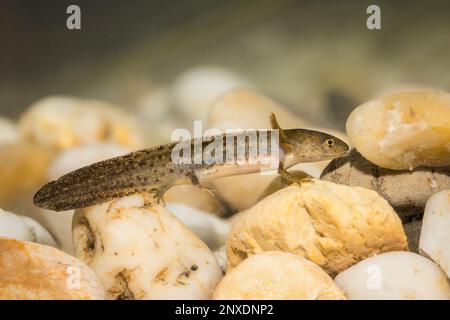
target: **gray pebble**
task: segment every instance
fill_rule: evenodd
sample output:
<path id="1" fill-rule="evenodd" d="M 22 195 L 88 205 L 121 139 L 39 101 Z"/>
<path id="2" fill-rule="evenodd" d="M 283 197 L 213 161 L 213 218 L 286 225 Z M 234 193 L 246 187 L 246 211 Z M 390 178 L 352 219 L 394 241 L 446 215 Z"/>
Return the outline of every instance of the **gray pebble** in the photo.
<path id="1" fill-rule="evenodd" d="M 404 221 L 409 219 L 409 217 L 423 214 L 425 203 L 432 194 L 450 188 L 450 167 L 431 168 L 423 167 L 416 168 L 412 171 L 406 170 L 396 170 L 381 168 L 363 158 L 354 148 L 349 155 L 334 160 L 322 171 L 321 179 L 345 185 L 365 187 L 376 191 L 389 202 Z"/>

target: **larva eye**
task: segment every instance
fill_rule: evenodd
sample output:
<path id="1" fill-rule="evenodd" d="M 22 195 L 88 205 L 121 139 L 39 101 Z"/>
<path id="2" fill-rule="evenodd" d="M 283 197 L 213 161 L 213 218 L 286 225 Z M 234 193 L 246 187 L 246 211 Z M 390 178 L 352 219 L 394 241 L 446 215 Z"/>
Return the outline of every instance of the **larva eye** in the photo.
<path id="1" fill-rule="evenodd" d="M 334 145 L 334 140 L 332 139 L 328 139 L 324 142 L 328 145 L 326 146 L 333 147 Z"/>

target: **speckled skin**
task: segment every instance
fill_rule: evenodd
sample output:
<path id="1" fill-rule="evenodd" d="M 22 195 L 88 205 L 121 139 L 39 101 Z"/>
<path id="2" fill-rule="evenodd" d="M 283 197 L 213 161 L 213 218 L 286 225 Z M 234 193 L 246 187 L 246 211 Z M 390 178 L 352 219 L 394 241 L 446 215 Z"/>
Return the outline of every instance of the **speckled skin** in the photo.
<path id="1" fill-rule="evenodd" d="M 167 144 L 135 152 L 122 156 L 95 163 L 67 174 L 56 180 L 47 184 L 37 192 L 33 199 L 36 206 L 52 210 L 59 211 L 81 208 L 105 202 L 115 198 L 145 191 L 153 192 L 158 201 L 162 200 L 163 194 L 172 186 L 178 184 L 198 184 L 209 179 L 220 177 L 257 172 L 264 168 L 272 155 L 257 155 L 254 159 L 248 151 L 252 149 L 254 141 L 250 139 L 246 140 L 245 162 L 237 161 L 235 152 L 232 160 L 225 163 L 210 163 L 203 161 L 195 165 L 194 160 L 196 156 L 216 140 L 202 141 L 202 148 L 193 147 L 199 140 L 191 140 L 184 143 L 191 143 L 191 157 L 193 164 L 177 164 L 172 161 L 172 150 L 178 143 Z M 301 129 L 284 130 L 278 127 L 280 131 L 279 156 L 277 160 L 281 164 L 278 170 L 288 176 L 285 169 L 300 162 L 310 162 L 334 158 L 347 153 L 348 147 L 342 140 L 321 132 Z M 223 159 L 226 157 L 227 148 L 234 148 L 227 151 L 236 151 L 236 143 L 240 134 L 236 134 L 233 138 L 235 142 L 234 146 L 227 143 L 223 135 L 214 137 L 222 139 L 223 143 Z M 256 131 L 257 137 L 263 132 L 267 135 L 267 131 Z M 268 145 L 272 143 L 269 138 Z"/>

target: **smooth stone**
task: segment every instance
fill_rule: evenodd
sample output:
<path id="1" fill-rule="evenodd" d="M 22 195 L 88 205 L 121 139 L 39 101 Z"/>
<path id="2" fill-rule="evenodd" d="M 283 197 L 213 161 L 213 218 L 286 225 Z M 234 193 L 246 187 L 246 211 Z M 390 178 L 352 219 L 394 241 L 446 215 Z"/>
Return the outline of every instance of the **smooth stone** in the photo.
<path id="1" fill-rule="evenodd" d="M 209 299 L 222 276 L 222 272 L 212 252 L 202 240 L 165 208 L 156 204 L 151 194 L 141 193 L 76 211 L 74 216 L 73 229 L 75 256 L 88 264 L 95 272 L 106 291 L 106 298 L 111 299 L 129 299 L 136 300 L 159 299 Z"/>
<path id="2" fill-rule="evenodd" d="M 380 167 L 398 170 L 410 170 L 420 166 L 437 167 L 450 166 L 450 94 L 441 91 L 423 90 L 424 91 L 406 92 L 391 94 L 378 99 L 367 102 L 356 108 L 350 115 L 346 124 L 347 133 L 354 147 L 368 160 Z"/>
<path id="3" fill-rule="evenodd" d="M 86 264 L 71 256 L 53 247 L 35 243 L 13 239 L 0 237 L 0 300 L 101 300 L 105 298 L 105 291 L 92 270 Z"/>
<path id="4" fill-rule="evenodd" d="M 450 299 L 450 287 L 445 273 L 432 261 L 417 254 L 409 252 L 387 252 L 364 260 L 337 275 L 335 281 L 339 288 L 347 295 L 350 300 L 436 300 L 434 299 L 445 300 Z"/>
<path id="5" fill-rule="evenodd" d="M 362 157 L 354 148 L 349 155 L 333 160 L 324 170 L 320 179 L 351 186 L 359 186 L 375 190 L 395 208 L 398 214 L 405 218 L 409 216 L 422 215 L 425 204 L 430 196 L 442 190 L 450 188 L 450 166 L 438 168 L 431 168 L 421 167 L 417 168 L 412 171 L 406 170 L 396 170 L 381 168 Z"/>
<path id="6" fill-rule="evenodd" d="M 265 251 L 278 250 L 286 251 L 305 257 L 318 265 L 331 275 L 335 275 L 361 260 L 378 253 L 389 251 L 407 250 L 407 240 L 399 217 L 388 203 L 374 191 L 360 187 L 351 187 L 315 179 L 309 183 L 295 184 L 280 190 L 265 198 L 249 209 L 233 222 L 227 242 L 227 250 L 228 268 L 231 269 L 237 266 L 248 257 Z"/>
<path id="7" fill-rule="evenodd" d="M 333 281 L 331 277 L 319 267 L 307 259 L 291 253 L 279 251 L 270 251 L 257 254 L 250 257 L 245 260 L 238 266 L 226 274 L 216 288 L 213 297 L 214 299 L 225 300 L 269 299 L 322 300 L 346 300 L 345 296 Z"/>
<path id="8" fill-rule="evenodd" d="M 450 279 L 450 190 L 445 190 L 431 196 L 426 205 L 423 219 L 419 245 L 419 252 L 429 257 L 437 263 L 446 273 Z"/>

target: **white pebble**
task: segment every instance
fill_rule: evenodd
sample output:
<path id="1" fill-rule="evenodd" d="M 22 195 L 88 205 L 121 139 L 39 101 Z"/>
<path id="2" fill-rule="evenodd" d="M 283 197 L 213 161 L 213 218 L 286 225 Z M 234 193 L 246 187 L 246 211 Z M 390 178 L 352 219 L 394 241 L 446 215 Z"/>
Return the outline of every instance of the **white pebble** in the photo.
<path id="1" fill-rule="evenodd" d="M 223 274 L 213 254 L 203 242 L 172 214 L 163 207 L 155 204 L 152 195 L 144 193 L 118 199 L 108 203 L 75 211 L 73 235 L 76 256 L 89 265 L 99 278 L 107 292 L 108 299 L 209 299 Z"/>
<path id="2" fill-rule="evenodd" d="M 0 118 L 0 145 L 5 144 L 9 144 L 17 142 L 19 138 L 19 134 L 17 129 L 15 125 L 12 121 L 9 120 L 4 118 Z"/>
<path id="3" fill-rule="evenodd" d="M 176 107 L 182 115 L 186 117 L 188 121 L 199 120 L 204 120 L 207 114 L 208 108 L 213 101 L 222 94 L 232 89 L 250 86 L 248 81 L 244 79 L 239 75 L 231 71 L 217 67 L 205 66 L 200 66 L 188 70 L 179 75 L 176 79 L 172 89 L 174 102 Z"/>
<path id="4" fill-rule="evenodd" d="M 215 257 L 221 268 L 223 273 L 225 273 L 227 269 L 227 264 L 226 249 L 226 245 L 223 245 L 223 246 L 213 251 Z"/>
<path id="5" fill-rule="evenodd" d="M 55 180 L 65 174 L 80 168 L 100 161 L 119 156 L 129 153 L 131 150 L 127 147 L 111 143 L 92 143 L 75 147 L 75 148 L 66 150 L 59 154 L 49 167 L 48 174 L 48 178 L 50 181 Z"/>
<path id="6" fill-rule="evenodd" d="M 446 276 L 439 267 L 430 260 L 414 253 L 406 252 L 388 252 L 364 260 L 342 272 L 335 278 L 335 282 L 348 297 L 349 299 L 362 300 L 376 300 L 380 299 L 397 300 L 407 300 L 450 299 L 450 287 Z"/>
<path id="7" fill-rule="evenodd" d="M 192 231 L 198 236 L 212 249 L 218 248 L 224 245 L 230 229 L 230 224 L 224 220 L 219 218 L 214 215 L 186 205 L 178 203 L 167 203 L 166 209 L 171 212 Z"/>
<path id="8" fill-rule="evenodd" d="M 429 257 L 437 263 L 446 273 L 450 279 L 450 190 L 445 190 L 432 195 L 429 199 L 426 204 L 423 218 L 419 244 L 419 252 Z"/>
<path id="9" fill-rule="evenodd" d="M 13 213 L 0 209 L 0 237 L 12 238 L 14 239 L 28 241 L 58 247 L 55 241 L 48 231 L 44 228 L 38 223 L 29 217 L 19 216 Z"/>

